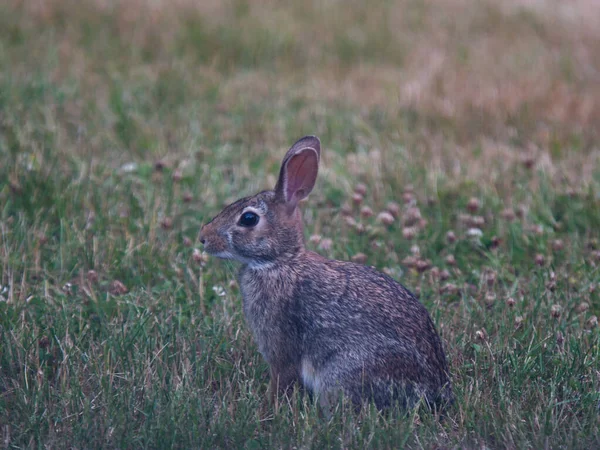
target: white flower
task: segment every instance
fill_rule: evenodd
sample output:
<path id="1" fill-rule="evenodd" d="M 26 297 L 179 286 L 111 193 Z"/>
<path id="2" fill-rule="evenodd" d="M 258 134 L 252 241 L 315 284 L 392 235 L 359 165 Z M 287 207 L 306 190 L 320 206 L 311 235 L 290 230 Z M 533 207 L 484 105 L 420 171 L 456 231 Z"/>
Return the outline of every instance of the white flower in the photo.
<path id="1" fill-rule="evenodd" d="M 469 230 L 468 228 L 467 235 L 470 237 L 474 237 L 478 238 L 484 235 L 480 228 L 470 228 Z"/>
<path id="2" fill-rule="evenodd" d="M 216 285 L 212 287 L 213 291 L 215 292 L 217 296 L 222 297 L 226 296 L 226 293 L 223 287 L 219 285 Z"/>

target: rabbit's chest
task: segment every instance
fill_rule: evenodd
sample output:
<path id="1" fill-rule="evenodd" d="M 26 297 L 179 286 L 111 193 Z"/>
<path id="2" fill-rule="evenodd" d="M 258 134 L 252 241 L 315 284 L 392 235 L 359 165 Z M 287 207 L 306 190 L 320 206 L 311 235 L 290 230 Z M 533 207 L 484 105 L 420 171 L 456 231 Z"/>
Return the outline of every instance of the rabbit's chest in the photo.
<path id="1" fill-rule="evenodd" d="M 260 351 L 268 362 L 274 361 L 280 351 L 280 347 L 284 346 L 285 335 L 281 331 L 280 323 L 282 319 L 281 315 L 269 308 L 263 299 L 248 299 L 244 297 L 244 313 L 247 322 L 252 331 Z"/>
<path id="2" fill-rule="evenodd" d="M 271 281 L 253 277 L 245 278 L 243 273 L 240 277 L 240 285 L 243 297 L 244 314 L 247 322 L 253 333 L 260 351 L 268 363 L 275 360 L 288 359 L 286 355 L 297 354 L 300 340 L 298 318 L 296 317 L 293 299 L 286 288 Z"/>

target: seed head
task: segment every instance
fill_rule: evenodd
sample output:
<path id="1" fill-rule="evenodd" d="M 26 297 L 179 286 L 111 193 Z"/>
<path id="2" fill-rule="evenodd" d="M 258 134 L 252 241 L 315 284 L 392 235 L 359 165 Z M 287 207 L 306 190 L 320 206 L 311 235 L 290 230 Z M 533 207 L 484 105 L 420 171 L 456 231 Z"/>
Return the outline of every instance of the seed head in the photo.
<path id="1" fill-rule="evenodd" d="M 579 304 L 576 309 L 577 312 L 580 313 L 586 312 L 589 308 L 590 307 L 589 303 L 585 302 L 583 302 Z"/>
<path id="2" fill-rule="evenodd" d="M 587 328 L 592 329 L 598 326 L 598 319 L 595 315 L 591 317 L 590 318 L 586 323 Z"/>
<path id="3" fill-rule="evenodd" d="M 70 295 L 74 294 L 73 293 L 73 284 L 69 282 L 67 282 L 62 286 L 62 290 L 65 294 Z"/>
<path id="4" fill-rule="evenodd" d="M 472 216 L 470 220 L 470 225 L 473 227 L 482 228 L 485 224 L 485 218 L 482 216 Z"/>
<path id="5" fill-rule="evenodd" d="M 359 183 L 355 185 L 354 192 L 359 194 L 364 197 L 367 191 L 367 186 L 363 183 Z"/>
<path id="6" fill-rule="evenodd" d="M 399 217 L 401 210 L 400 205 L 397 204 L 399 203 L 393 202 L 388 202 L 386 206 L 386 210 L 395 217 Z"/>
<path id="7" fill-rule="evenodd" d="M 440 273 L 440 280 L 444 281 L 450 278 L 450 273 L 447 269 L 443 269 Z"/>
<path id="8" fill-rule="evenodd" d="M 445 260 L 447 264 L 451 266 L 455 266 L 456 265 L 456 261 L 454 256 L 453 254 L 449 254 L 446 258 Z"/>
<path id="9" fill-rule="evenodd" d="M 97 282 L 99 278 L 97 272 L 94 270 L 89 270 L 87 273 L 87 278 L 88 282 L 92 283 L 96 283 Z"/>
<path id="10" fill-rule="evenodd" d="M 452 283 L 445 283 L 440 289 L 441 294 L 442 293 L 455 294 L 459 291 L 459 287 Z"/>
<path id="11" fill-rule="evenodd" d="M 370 207 L 365 205 L 361 208 L 360 213 L 362 217 L 367 218 L 373 216 L 373 211 Z"/>
<path id="12" fill-rule="evenodd" d="M 516 215 L 515 214 L 514 210 L 510 208 L 507 208 L 502 211 L 501 215 L 506 221 L 511 222 L 514 220 Z"/>
<path id="13" fill-rule="evenodd" d="M 516 303 L 515 299 L 513 297 L 509 297 L 506 302 L 509 307 L 509 308 L 513 308 Z"/>
<path id="14" fill-rule="evenodd" d="M 560 305 L 556 304 L 553 304 L 551 308 L 551 314 L 553 318 L 557 319 L 559 318 L 561 314 L 562 308 Z"/>
<path id="15" fill-rule="evenodd" d="M 538 224 L 535 224 L 531 226 L 530 229 L 533 233 L 539 236 L 543 235 L 544 233 L 544 229 L 542 225 Z"/>
<path id="16" fill-rule="evenodd" d="M 393 224 L 394 220 L 394 216 L 390 213 L 386 211 L 383 211 L 378 214 L 377 219 L 380 222 L 384 224 L 389 226 L 389 225 Z"/>
<path id="17" fill-rule="evenodd" d="M 319 248 L 323 250 L 327 251 L 331 249 L 333 245 L 333 243 L 332 239 L 328 238 L 322 238 L 319 244 Z"/>
<path id="18" fill-rule="evenodd" d="M 350 204 L 346 203 L 345 203 L 341 206 L 340 211 L 343 216 L 351 216 L 352 214 L 352 207 Z"/>
<path id="19" fill-rule="evenodd" d="M 172 177 L 173 181 L 176 182 L 176 183 L 181 181 L 183 177 L 182 171 L 179 169 L 177 169 L 173 172 Z"/>
<path id="20" fill-rule="evenodd" d="M 406 210 L 406 211 L 403 216 L 403 221 L 405 226 L 412 226 L 419 222 L 421 219 L 421 213 L 419 208 L 417 207 L 411 207 Z"/>
<path id="21" fill-rule="evenodd" d="M 564 248 L 564 241 L 561 239 L 554 239 L 552 243 L 552 249 L 555 251 L 562 251 Z"/>
<path id="22" fill-rule="evenodd" d="M 514 322 L 517 329 L 521 327 L 524 321 L 524 320 L 523 316 L 516 316 Z"/>
<path id="23" fill-rule="evenodd" d="M 491 248 L 494 249 L 498 248 L 502 241 L 498 236 L 493 236 L 491 240 Z"/>
<path id="24" fill-rule="evenodd" d="M 371 246 L 374 250 L 378 250 L 382 248 L 383 247 L 383 243 L 381 241 L 377 240 L 372 240 L 370 244 Z"/>
<path id="25" fill-rule="evenodd" d="M 417 230 L 413 227 L 406 227 L 402 229 L 403 238 L 407 240 L 411 240 L 415 238 L 417 233 Z"/>
<path id="26" fill-rule="evenodd" d="M 118 280 L 114 280 L 111 284 L 109 290 L 110 293 L 115 296 L 123 295 L 127 293 L 128 289 L 122 282 Z"/>
<path id="27" fill-rule="evenodd" d="M 471 228 L 482 228 L 485 223 L 485 219 L 483 216 L 479 216 L 467 214 L 460 214 L 459 217 L 459 221 L 463 223 L 467 226 Z"/>
<path id="28" fill-rule="evenodd" d="M 49 338 L 45 335 L 39 339 L 38 344 L 40 348 L 45 349 L 49 347 L 50 343 L 50 342 Z"/>
<path id="29" fill-rule="evenodd" d="M 173 220 L 169 217 L 166 217 L 162 219 L 160 223 L 162 228 L 165 230 L 168 230 L 172 228 L 173 224 Z"/>
<path id="30" fill-rule="evenodd" d="M 468 201 L 467 206 L 467 210 L 473 213 L 477 212 L 480 208 L 481 207 L 481 203 L 478 199 L 473 197 Z"/>
<path id="31" fill-rule="evenodd" d="M 418 259 L 417 257 L 413 256 L 407 256 L 402 260 L 402 264 L 406 266 L 407 267 L 412 268 L 416 266 Z"/>
<path id="32" fill-rule="evenodd" d="M 488 292 L 485 297 L 485 303 L 489 306 L 493 305 L 495 303 L 496 299 L 496 295 L 492 292 Z"/>
<path id="33" fill-rule="evenodd" d="M 455 234 L 454 231 L 451 230 L 446 233 L 446 238 L 447 242 L 451 244 L 455 242 L 456 240 L 457 239 Z"/>
<path id="34" fill-rule="evenodd" d="M 310 236 L 309 241 L 310 243 L 315 244 L 319 244 L 322 238 L 321 235 L 315 234 L 314 234 Z"/>
<path id="35" fill-rule="evenodd" d="M 183 200 L 185 203 L 189 203 L 193 200 L 193 196 L 191 192 L 189 191 L 185 191 L 183 194 Z"/>
<path id="36" fill-rule="evenodd" d="M 413 192 L 404 192 L 402 195 L 403 202 L 406 204 L 410 204 L 414 202 L 414 196 Z"/>
<path id="37" fill-rule="evenodd" d="M 359 193 L 355 192 L 354 194 L 353 192 L 352 199 L 353 203 L 358 204 L 362 203 L 364 196 Z"/>
<path id="38" fill-rule="evenodd" d="M 195 248 L 192 253 L 192 258 L 194 261 L 202 266 L 208 261 L 208 255 L 200 251 L 199 249 Z"/>
<path id="39" fill-rule="evenodd" d="M 345 219 L 346 224 L 351 227 L 355 227 L 356 225 L 356 220 L 351 216 L 346 216 Z"/>
<path id="40" fill-rule="evenodd" d="M 367 260 L 367 255 L 363 253 L 358 253 L 354 255 L 351 258 L 353 262 L 360 264 L 365 264 Z"/>
<path id="41" fill-rule="evenodd" d="M 543 254 L 536 254 L 535 259 L 535 264 L 539 266 L 543 266 L 545 263 L 545 258 Z"/>
<path id="42" fill-rule="evenodd" d="M 487 339 L 487 333 L 485 329 L 483 328 L 481 329 L 476 331 L 475 334 L 476 338 L 480 341 L 486 341 Z"/>
<path id="43" fill-rule="evenodd" d="M 416 268 L 419 273 L 422 273 L 431 268 L 431 261 L 429 260 L 418 260 L 416 264 Z"/>

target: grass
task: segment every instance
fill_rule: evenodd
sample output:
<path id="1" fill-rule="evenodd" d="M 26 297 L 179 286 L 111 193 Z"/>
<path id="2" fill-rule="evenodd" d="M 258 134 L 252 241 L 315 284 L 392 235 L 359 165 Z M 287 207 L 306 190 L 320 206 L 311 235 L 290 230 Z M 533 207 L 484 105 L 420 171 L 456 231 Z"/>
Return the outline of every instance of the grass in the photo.
<path id="1" fill-rule="evenodd" d="M 515 1 L 464 4 L 458 0 L 386 2 L 292 2 L 119 2 L 56 0 L 41 3 L 11 0 L 0 5 L 0 436 L 4 447 L 357 448 L 589 448 L 599 446 L 600 346 L 597 318 L 600 312 L 600 162 L 598 145 L 600 113 L 597 73 L 600 67 L 598 9 L 593 1 L 578 0 L 570 11 L 542 1 L 525 8 Z M 233 265 L 204 257 L 197 239 L 199 227 L 229 201 L 273 185 L 286 147 L 303 134 L 319 134 L 323 144 L 323 167 L 314 193 L 303 206 L 308 246 L 329 257 L 364 259 L 416 291 L 433 316 L 447 349 L 457 401 L 444 422 L 421 410 L 407 416 L 366 411 L 358 416 L 342 408 L 329 420 L 322 418 L 313 404 L 299 396 L 272 406 L 267 400 L 268 372 L 244 323 Z M 387 209 L 396 216 L 392 224 L 383 224 L 377 215 Z"/>

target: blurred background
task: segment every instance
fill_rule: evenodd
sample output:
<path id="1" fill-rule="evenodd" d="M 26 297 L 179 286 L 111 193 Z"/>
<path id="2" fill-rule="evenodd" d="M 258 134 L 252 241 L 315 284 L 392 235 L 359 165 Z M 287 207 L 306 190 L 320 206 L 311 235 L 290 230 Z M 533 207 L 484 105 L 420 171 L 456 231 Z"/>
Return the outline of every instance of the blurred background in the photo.
<path id="1" fill-rule="evenodd" d="M 320 0 L 4 0 L 0 2 L 0 436 L 5 446 L 237 448 L 340 447 L 445 447 L 489 448 L 598 447 L 599 344 L 598 340 L 600 236 L 600 0 Z M 303 209 L 308 247 L 324 255 L 373 265 L 409 285 L 431 312 L 448 352 L 458 404 L 444 424 L 427 418 L 388 422 L 374 415 L 368 421 L 341 414 L 327 423 L 301 399 L 273 414 L 265 395 L 267 370 L 243 321 L 234 265 L 206 258 L 197 241 L 198 228 L 230 201 L 274 186 L 282 157 L 290 145 L 306 133 L 321 137 L 323 158 L 317 185 Z"/>
<path id="2" fill-rule="evenodd" d="M 451 170 L 446 155 L 472 175 L 489 175 L 489 165 L 529 155 L 551 169 L 568 165 L 567 175 L 588 180 L 600 119 L 600 5 L 595 1 L 515 0 L 470 2 L 461 0 L 359 1 L 257 1 L 65 0 L 27 1 L 7 0 L 0 5 L 2 83 L 5 135 L 12 121 L 28 122 L 37 134 L 50 129 L 58 154 L 105 156 L 116 164 L 132 158 L 178 158 L 203 147 L 211 149 L 224 144 L 247 150 L 281 148 L 302 134 L 319 134 L 327 147 L 348 150 L 394 142 L 407 147 L 407 158 L 428 158 L 427 170 Z"/>

